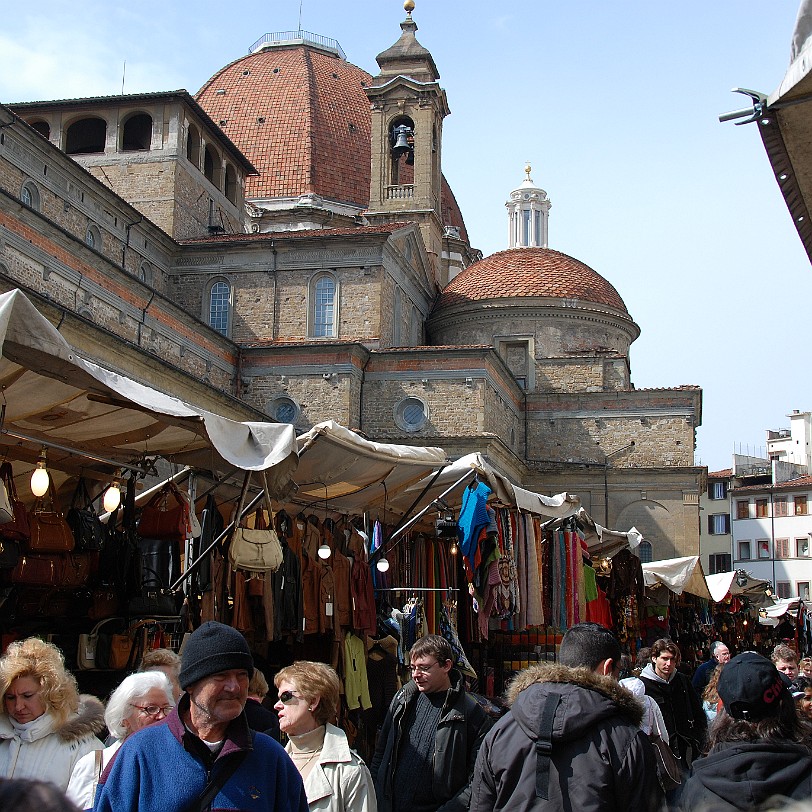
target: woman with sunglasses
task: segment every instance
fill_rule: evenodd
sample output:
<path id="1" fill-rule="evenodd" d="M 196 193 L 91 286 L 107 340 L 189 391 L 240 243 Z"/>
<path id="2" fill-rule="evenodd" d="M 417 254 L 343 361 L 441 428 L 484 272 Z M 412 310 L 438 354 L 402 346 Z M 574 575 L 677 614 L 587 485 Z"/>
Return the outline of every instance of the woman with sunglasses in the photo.
<path id="1" fill-rule="evenodd" d="M 0 688 L 3 698 L 0 720 L 0 777 L 37 779 L 52 782 L 64 793 L 74 767 L 80 758 L 104 747 L 97 735 L 104 727 L 103 704 L 93 696 L 79 695 L 75 678 L 66 670 L 63 655 L 56 646 L 33 637 L 10 644 L 0 661 Z"/>
<path id="2" fill-rule="evenodd" d="M 376 798 L 370 773 L 363 761 L 349 746 L 345 733 L 333 724 L 336 718 L 340 691 L 340 682 L 336 672 L 329 666 L 320 662 L 299 661 L 277 673 L 274 680 L 280 696 L 274 707 L 278 715 L 281 732 L 289 736 L 286 750 L 302 776 L 310 810 L 324 812 L 377 812 Z"/>
<path id="3" fill-rule="evenodd" d="M 67 789 L 67 797 L 82 810 L 92 809 L 97 786 L 101 775 L 127 737 L 146 726 L 166 717 L 175 705 L 172 684 L 166 675 L 158 670 L 136 673 L 126 677 L 110 697 L 104 717 L 108 730 L 116 741 L 101 752 L 89 753 L 79 760 L 74 768 Z"/>

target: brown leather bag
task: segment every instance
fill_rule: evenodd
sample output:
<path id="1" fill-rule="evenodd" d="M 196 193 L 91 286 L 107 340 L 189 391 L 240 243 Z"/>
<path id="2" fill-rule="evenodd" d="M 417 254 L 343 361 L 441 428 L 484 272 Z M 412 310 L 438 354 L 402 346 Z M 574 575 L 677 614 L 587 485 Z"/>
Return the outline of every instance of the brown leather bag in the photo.
<path id="1" fill-rule="evenodd" d="M 48 501 L 44 498 L 37 499 L 28 517 L 30 529 L 30 536 L 27 543 L 28 551 L 35 553 L 51 553 L 70 552 L 74 549 L 75 541 L 74 535 L 61 510 L 53 483 L 49 475 Z"/>
<path id="2" fill-rule="evenodd" d="M 61 559 L 58 555 L 32 554 L 23 554 L 19 559 L 11 574 L 11 583 L 32 586 L 48 586 L 53 587 L 59 585 L 63 566 Z"/>
<path id="3" fill-rule="evenodd" d="M 176 485 L 172 482 L 167 482 L 150 500 L 143 508 L 138 524 L 137 531 L 139 535 L 143 537 L 176 540 L 181 541 L 191 537 L 191 528 L 188 502 L 184 499 Z"/>

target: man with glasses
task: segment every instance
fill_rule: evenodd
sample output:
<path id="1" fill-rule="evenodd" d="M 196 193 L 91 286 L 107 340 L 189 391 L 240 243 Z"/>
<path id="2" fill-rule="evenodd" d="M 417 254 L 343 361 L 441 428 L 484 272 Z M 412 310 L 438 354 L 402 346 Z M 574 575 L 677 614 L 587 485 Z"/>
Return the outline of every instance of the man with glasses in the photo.
<path id="1" fill-rule="evenodd" d="M 179 679 L 184 692 L 176 708 L 164 719 L 140 731 L 126 741 L 102 775 L 94 807 L 99 812 L 195 812 L 211 809 L 247 812 L 307 812 L 308 806 L 301 777 L 281 745 L 265 734 L 250 731 L 244 712 L 250 678 L 254 671 L 253 660 L 245 638 L 236 629 L 210 620 L 199 627 L 189 638 L 184 648 Z"/>
<path id="2" fill-rule="evenodd" d="M 479 747 L 492 722 L 480 705 L 465 691 L 462 676 L 453 666 L 453 654 L 449 642 L 437 635 L 428 635 L 419 639 L 409 651 L 412 679 L 394 697 L 378 737 L 376 751 L 370 768 L 375 785 L 379 812 L 453 812 L 467 810 L 470 798 L 470 782 Z"/>
<path id="3" fill-rule="evenodd" d="M 515 812 L 575 810 L 599 810 L 603 812 L 656 812 L 662 801 L 651 744 L 640 728 L 644 710 L 636 698 L 616 682 L 621 649 L 612 632 L 596 623 L 582 623 L 571 627 L 563 637 L 557 663 L 539 663 L 519 672 L 507 690 L 511 710 L 497 722 L 484 741 L 475 766 L 470 808 L 471 812 Z"/>

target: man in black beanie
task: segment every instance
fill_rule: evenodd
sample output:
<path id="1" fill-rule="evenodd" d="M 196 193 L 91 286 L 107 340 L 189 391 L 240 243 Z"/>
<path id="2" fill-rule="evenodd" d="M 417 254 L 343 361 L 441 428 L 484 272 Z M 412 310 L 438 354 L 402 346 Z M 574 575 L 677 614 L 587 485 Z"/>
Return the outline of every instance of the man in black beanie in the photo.
<path id="1" fill-rule="evenodd" d="M 94 809 L 103 812 L 182 812 L 212 808 L 250 812 L 307 812 L 307 801 L 299 773 L 281 746 L 270 737 L 250 730 L 243 711 L 254 665 L 245 637 L 233 628 L 212 620 L 201 625 L 188 639 L 182 653 L 180 685 L 185 692 L 170 715 L 128 739 L 105 770 L 99 785 Z"/>

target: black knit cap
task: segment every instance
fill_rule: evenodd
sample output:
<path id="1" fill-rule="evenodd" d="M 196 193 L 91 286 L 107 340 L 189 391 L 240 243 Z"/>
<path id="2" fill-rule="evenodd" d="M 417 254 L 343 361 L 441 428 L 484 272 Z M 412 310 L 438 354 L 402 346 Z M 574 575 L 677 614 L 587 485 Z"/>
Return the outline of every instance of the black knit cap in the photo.
<path id="1" fill-rule="evenodd" d="M 756 721 L 778 715 L 781 708 L 783 698 L 788 695 L 788 688 L 783 676 L 771 661 L 751 650 L 738 655 L 724 665 L 717 684 L 717 690 L 727 713 L 737 719 Z"/>
<path id="2" fill-rule="evenodd" d="M 235 669 L 245 669 L 251 678 L 254 670 L 253 659 L 247 643 L 242 634 L 230 626 L 214 621 L 206 621 L 192 633 L 183 648 L 181 657 L 182 661 L 179 679 L 181 688 L 185 690 L 194 683 L 206 677 L 219 672 Z"/>

